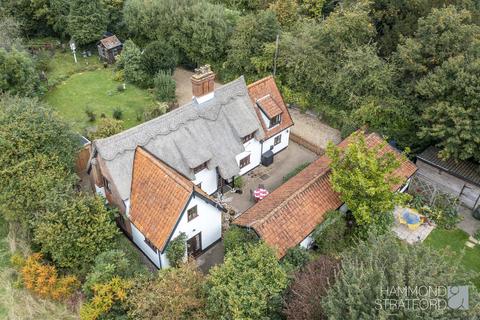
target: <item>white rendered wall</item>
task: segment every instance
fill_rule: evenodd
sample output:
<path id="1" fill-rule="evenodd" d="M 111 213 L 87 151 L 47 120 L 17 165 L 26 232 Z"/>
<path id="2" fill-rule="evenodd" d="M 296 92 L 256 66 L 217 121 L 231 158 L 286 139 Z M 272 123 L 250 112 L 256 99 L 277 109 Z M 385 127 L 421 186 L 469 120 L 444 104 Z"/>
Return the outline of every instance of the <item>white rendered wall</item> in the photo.
<path id="1" fill-rule="evenodd" d="M 240 167 L 240 160 L 244 158 L 250 154 L 250 164 L 240 169 L 239 175 L 242 175 L 247 172 L 259 165 L 261 161 L 261 152 L 262 146 L 260 142 L 254 138 L 250 140 L 244 144 L 245 150 L 245 151 L 241 153 L 236 156 L 236 160 L 239 167 Z"/>
<path id="2" fill-rule="evenodd" d="M 145 242 L 145 238 L 141 232 L 131 223 L 131 227 L 132 233 L 133 242 L 139 247 L 144 254 L 148 256 L 151 261 L 159 268 L 160 268 L 159 259 L 159 254 L 150 248 Z"/>
<path id="3" fill-rule="evenodd" d="M 206 193 L 210 195 L 216 191 L 217 191 L 218 186 L 217 185 L 217 173 L 215 169 L 210 170 L 206 168 L 201 171 L 195 174 L 195 180 L 191 182 L 193 182 L 196 186 L 197 185 L 201 182 L 201 189 Z"/>
<path id="4" fill-rule="evenodd" d="M 268 151 L 273 146 L 272 150 L 274 154 L 282 150 L 288 146 L 289 140 L 290 129 L 288 127 L 287 129 L 282 131 L 276 135 L 270 138 L 263 142 L 262 150 L 262 154 Z M 278 145 L 274 145 L 274 138 L 280 135 L 281 135 L 281 141 Z"/>
<path id="5" fill-rule="evenodd" d="M 188 240 L 200 232 L 201 232 L 201 238 L 202 250 L 203 250 L 221 238 L 222 220 L 222 214 L 221 210 L 208 203 L 198 196 L 196 196 L 191 199 L 176 228 L 171 238 L 173 240 L 183 231 L 186 235 Z M 189 222 L 188 217 L 187 210 L 191 208 L 196 205 L 197 205 L 198 216 Z M 162 268 L 165 268 L 169 266 L 169 262 L 166 256 L 166 251 L 165 253 L 160 255 L 162 263 Z"/>

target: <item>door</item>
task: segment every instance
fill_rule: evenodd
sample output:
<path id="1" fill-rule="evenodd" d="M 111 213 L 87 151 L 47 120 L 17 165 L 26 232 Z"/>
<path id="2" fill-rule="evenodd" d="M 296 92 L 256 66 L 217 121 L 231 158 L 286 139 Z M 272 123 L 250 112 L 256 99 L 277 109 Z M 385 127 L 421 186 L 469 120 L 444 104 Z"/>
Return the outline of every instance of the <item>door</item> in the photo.
<path id="1" fill-rule="evenodd" d="M 194 257 L 198 256 L 201 252 L 202 248 L 201 241 L 201 232 L 200 232 L 188 240 L 187 241 L 187 252 L 188 256 L 192 256 Z"/>

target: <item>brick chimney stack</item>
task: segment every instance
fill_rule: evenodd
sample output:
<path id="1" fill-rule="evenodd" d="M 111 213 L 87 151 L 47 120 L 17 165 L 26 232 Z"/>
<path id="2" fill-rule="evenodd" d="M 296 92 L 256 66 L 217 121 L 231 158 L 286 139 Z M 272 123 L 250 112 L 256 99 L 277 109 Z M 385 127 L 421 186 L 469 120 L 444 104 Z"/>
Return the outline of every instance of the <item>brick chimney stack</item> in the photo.
<path id="1" fill-rule="evenodd" d="M 195 73 L 191 77 L 193 97 L 200 97 L 205 95 L 211 92 L 213 92 L 214 88 L 215 73 L 211 70 L 210 65 L 205 65 L 195 69 Z"/>

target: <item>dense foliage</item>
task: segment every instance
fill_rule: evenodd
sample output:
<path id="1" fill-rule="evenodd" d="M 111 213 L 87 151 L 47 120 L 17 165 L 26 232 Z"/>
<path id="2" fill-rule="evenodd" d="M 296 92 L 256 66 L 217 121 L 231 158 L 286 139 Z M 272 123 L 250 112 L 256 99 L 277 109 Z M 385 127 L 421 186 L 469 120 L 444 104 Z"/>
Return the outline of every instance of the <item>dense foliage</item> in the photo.
<path id="1" fill-rule="evenodd" d="M 114 214 L 105 207 L 103 199 L 86 195 L 76 197 L 65 201 L 57 211 L 49 212 L 42 216 L 35 229 L 35 242 L 39 244 L 42 252 L 49 255 L 57 265 L 63 268 L 67 268 L 74 272 L 82 273 L 94 260 L 98 254 L 112 247 L 112 241 L 118 232 L 115 224 L 113 220 Z"/>
<path id="2" fill-rule="evenodd" d="M 414 246 L 401 243 L 391 235 L 387 235 L 362 242 L 351 250 L 342 254 L 342 268 L 332 287 L 328 290 L 327 295 L 322 302 L 322 308 L 329 319 L 349 319 L 374 318 L 379 319 L 391 316 L 407 319 L 420 318 L 425 319 L 454 318 L 459 316 L 466 319 L 478 313 L 478 293 L 473 286 L 469 287 L 470 310 L 462 311 L 447 308 L 391 308 L 388 303 L 389 299 L 400 301 L 404 299 L 440 299 L 444 301 L 447 297 L 441 295 L 441 291 L 432 291 L 428 297 L 422 296 L 425 291 L 413 289 L 422 286 L 434 288 L 458 283 L 469 284 L 468 275 L 459 265 L 459 261 L 454 261 L 445 257 L 445 253 L 437 251 L 422 245 Z M 407 292 L 396 290 L 392 293 L 388 288 L 407 288 L 413 288 Z"/>
<path id="3" fill-rule="evenodd" d="M 166 249 L 166 255 L 171 266 L 176 267 L 180 266 L 184 262 L 187 250 L 186 243 L 187 238 L 185 233 L 182 232 L 175 238 L 170 241 Z"/>
<path id="4" fill-rule="evenodd" d="M 275 301 L 287 285 L 287 276 L 277 260 L 274 250 L 262 243 L 247 245 L 245 250 L 239 249 L 227 253 L 223 265 L 214 267 L 210 272 L 208 283 L 207 314 L 210 318 L 223 319 L 263 319 L 273 312 L 276 306 Z"/>
<path id="5" fill-rule="evenodd" d="M 111 118 L 103 118 L 98 121 L 98 124 L 96 130 L 93 134 L 92 133 L 90 139 L 97 139 L 106 138 L 121 132 L 125 129 L 124 128 L 123 122 L 124 121 Z"/>
<path id="6" fill-rule="evenodd" d="M 70 11 L 68 16 L 67 27 L 68 32 L 78 45 L 88 44 L 95 41 L 98 41 L 106 30 L 108 21 L 107 20 L 107 14 L 105 9 L 101 0 L 72 0 L 70 4 Z"/>
<path id="7" fill-rule="evenodd" d="M 159 71 L 154 79 L 154 84 L 156 97 L 160 101 L 170 102 L 176 100 L 176 83 L 175 81 L 169 72 Z"/>
<path id="8" fill-rule="evenodd" d="M 363 132 L 359 131 L 351 136 L 348 146 L 342 149 L 330 143 L 327 149 L 327 154 L 332 161 L 330 165 L 332 171 L 331 176 L 332 186 L 335 191 L 340 193 L 341 199 L 353 213 L 357 224 L 365 226 L 386 227 L 383 222 L 396 205 L 401 205 L 408 199 L 408 195 L 396 192 L 395 188 L 400 182 L 400 177 L 392 174 L 400 165 L 400 161 L 393 152 L 379 152 L 385 147 L 386 141 L 374 147 L 367 146 Z"/>
<path id="9" fill-rule="evenodd" d="M 313 234 L 315 244 L 319 252 L 335 256 L 348 246 L 349 242 L 349 236 L 347 226 L 347 222 L 343 214 L 337 211 L 333 211 L 327 213 L 324 221 L 317 226 Z"/>
<path id="10" fill-rule="evenodd" d="M 39 86 L 40 84 L 38 75 L 35 69 L 34 63 L 30 55 L 26 52 L 14 48 L 7 50 L 0 47 L 0 93 L 6 93 L 17 94 L 27 96 L 33 96 L 38 94 Z"/>
<path id="11" fill-rule="evenodd" d="M 258 237 L 253 230 L 240 227 L 233 225 L 224 233 L 223 242 L 224 242 L 225 252 L 231 252 L 245 247 L 246 245 L 254 243 L 258 241 Z"/>

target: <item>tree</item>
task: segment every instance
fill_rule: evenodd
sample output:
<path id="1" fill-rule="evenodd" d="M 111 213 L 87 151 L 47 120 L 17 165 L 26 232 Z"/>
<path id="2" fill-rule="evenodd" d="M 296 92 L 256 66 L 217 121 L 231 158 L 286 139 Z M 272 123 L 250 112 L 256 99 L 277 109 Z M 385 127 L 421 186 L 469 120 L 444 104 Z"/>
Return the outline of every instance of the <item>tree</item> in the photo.
<path id="1" fill-rule="evenodd" d="M 27 235 L 32 231 L 39 218 L 49 210 L 55 210 L 58 206 L 60 200 L 72 195 L 77 177 L 58 164 L 56 160 L 50 156 L 40 154 L 35 156 L 31 159 L 25 160 L 15 165 L 0 169 L 0 210 L 7 222 L 20 224 Z"/>
<path id="2" fill-rule="evenodd" d="M 120 66 L 123 67 L 125 78 L 126 81 L 143 87 L 148 87 L 150 83 L 148 75 L 145 73 L 142 61 L 142 55 L 140 50 L 133 41 L 127 40 L 124 44 L 120 60 Z"/>
<path id="3" fill-rule="evenodd" d="M 480 46 L 467 53 L 450 59 L 419 82 L 416 88 L 422 98 L 426 100 L 428 105 L 423 114 L 424 123 L 421 128 L 420 136 L 434 139 L 442 149 L 440 155 L 445 158 L 453 158 L 457 160 L 464 160 L 472 158 L 480 162 L 480 107 L 479 103 L 480 97 Z"/>
<path id="4" fill-rule="evenodd" d="M 302 13 L 307 16 L 319 21 L 322 19 L 322 10 L 326 1 L 324 0 L 300 0 L 300 8 Z"/>
<path id="5" fill-rule="evenodd" d="M 99 122 L 97 126 L 97 130 L 93 133 L 91 138 L 94 140 L 96 139 L 100 139 L 109 137 L 118 133 L 122 132 L 124 129 L 123 121 L 111 118 L 102 118 Z"/>
<path id="6" fill-rule="evenodd" d="M 432 304 L 422 307 L 413 307 L 413 299 L 434 300 L 440 305 L 446 306 L 447 293 L 446 285 L 461 283 L 466 285 L 470 284 L 469 277 L 472 276 L 459 267 L 460 259 L 454 260 L 449 257 L 447 252 L 442 252 L 424 245 L 409 245 L 401 242 L 390 234 L 379 237 L 374 237 L 360 243 L 349 251 L 342 254 L 342 259 L 341 269 L 333 284 L 322 301 L 321 306 L 328 319 L 386 319 L 392 316 L 399 319 L 451 319 L 456 318 L 469 319 L 479 312 L 478 293 L 473 285 L 469 286 L 469 310 L 463 311 L 447 308 L 436 308 Z M 392 302 L 397 302 L 398 308 L 388 305 Z M 444 290 L 429 290 L 439 287 Z M 418 289 L 423 286 L 429 291 Z M 409 288 L 405 292 L 399 288 Z M 410 298 L 410 308 L 406 307 Z"/>
<path id="7" fill-rule="evenodd" d="M 49 0 L 7 0 L 2 2 L 2 6 L 5 10 L 8 16 L 15 17 L 15 19 L 19 21 L 23 31 L 28 35 L 36 35 L 47 34 L 49 33 L 48 22 L 48 17 L 50 16 L 49 5 Z"/>
<path id="8" fill-rule="evenodd" d="M 79 273 L 84 273 L 94 260 L 98 254 L 111 248 L 114 237 L 118 234 L 118 230 L 113 220 L 114 216 L 113 212 L 105 207 L 104 200 L 98 197 L 84 195 L 80 195 L 63 202 L 61 207 L 56 212 L 49 212 L 44 215 L 38 223 L 34 232 L 34 239 L 41 247 L 41 251 L 50 256 L 57 266 Z"/>
<path id="9" fill-rule="evenodd" d="M 330 143 L 327 149 L 328 156 L 332 161 L 330 165 L 332 188 L 339 193 L 342 200 L 352 212 L 358 225 L 372 225 L 382 227 L 385 217 L 390 215 L 395 206 L 403 204 L 407 199 L 407 195 L 395 192 L 391 189 L 400 182 L 399 177 L 393 175 L 394 170 L 400 166 L 400 162 L 392 152 L 380 153 L 385 146 L 386 142 L 374 147 L 367 146 L 363 132 L 358 132 L 351 135 L 348 145 L 343 150 Z"/>
<path id="10" fill-rule="evenodd" d="M 228 41 L 232 34 L 238 15 L 236 12 L 227 9 L 220 5 L 212 4 L 206 1 L 198 1 L 187 9 L 182 13 L 182 19 L 178 30 L 175 34 L 175 43 L 184 53 L 187 59 L 197 65 L 222 61 L 225 57 Z"/>
<path id="11" fill-rule="evenodd" d="M 261 54 L 264 44 L 275 41 L 276 37 L 280 30 L 278 22 L 274 13 L 268 10 L 259 12 L 254 14 L 249 14 L 240 18 L 230 39 L 229 44 L 227 59 L 225 63 L 225 71 L 231 79 L 242 74 L 248 78 L 255 76 L 255 68 L 251 62 L 254 57 Z"/>
<path id="12" fill-rule="evenodd" d="M 24 51 L 20 51 L 15 48 L 8 50 L 0 48 L 0 93 L 10 93 L 14 95 L 31 96 L 37 95 L 40 85 L 39 78 L 33 61 L 28 53 Z"/>
<path id="13" fill-rule="evenodd" d="M 153 77 L 161 71 L 172 73 L 175 69 L 177 65 L 178 61 L 178 54 L 174 47 L 165 41 L 161 41 L 157 40 L 150 43 L 146 46 L 144 51 L 141 57 L 141 63 L 144 70 L 147 74 Z"/>
<path id="14" fill-rule="evenodd" d="M 299 320 L 326 319 L 325 315 L 322 309 L 321 304 L 322 299 L 326 296 L 327 291 L 334 282 L 336 273 L 339 272 L 339 263 L 334 259 L 325 255 L 321 255 L 315 260 L 309 263 L 302 269 L 295 273 L 287 291 L 285 297 L 285 301 L 283 311 L 284 315 L 290 320 Z"/>
<path id="15" fill-rule="evenodd" d="M 258 242 L 258 237 L 254 231 L 243 228 L 233 225 L 224 233 L 224 245 L 226 253 L 236 251 L 239 249 L 246 247 L 247 244 L 252 244 Z"/>
<path id="16" fill-rule="evenodd" d="M 89 272 L 83 285 L 83 292 L 90 298 L 92 298 L 95 285 L 108 283 L 110 281 L 115 277 L 119 277 L 125 279 L 133 277 L 138 270 L 135 270 L 133 265 L 132 265 L 123 251 L 113 249 L 101 253 L 95 258 L 95 262 L 90 272 Z"/>
<path id="17" fill-rule="evenodd" d="M 298 10 L 299 10 L 297 2 L 294 0 L 277 0 L 272 4 L 270 5 L 270 9 L 276 14 L 278 21 L 283 27 L 290 27 L 294 25 L 298 18 Z"/>
<path id="18" fill-rule="evenodd" d="M 0 154 L 0 169 L 12 167 L 25 160 L 33 158 L 36 155 L 42 154 L 53 159 L 58 159 L 59 165 L 73 170 L 74 161 L 78 147 L 78 136 L 74 134 L 69 125 L 58 117 L 58 115 L 45 105 L 36 99 L 6 96 L 0 97 L 0 146 L 2 151 Z"/>
<path id="19" fill-rule="evenodd" d="M 154 81 L 155 91 L 156 96 L 159 101 L 164 101 L 168 102 L 175 101 L 176 97 L 176 83 L 171 74 L 163 71 L 160 71 L 155 77 Z"/>
<path id="20" fill-rule="evenodd" d="M 208 294 L 206 311 L 208 316 L 213 319 L 258 319 L 267 318 L 275 307 L 275 301 L 287 285 L 287 275 L 278 262 L 274 250 L 263 243 L 247 245 L 246 250 L 236 250 L 226 254 L 224 264 L 220 266 L 216 266 L 211 270 L 207 283 Z"/>
<path id="21" fill-rule="evenodd" d="M 2 17 L 0 20 L 0 48 L 4 48 L 7 51 L 14 47 L 21 47 L 21 26 L 18 21 L 11 17 Z"/>
<path id="22" fill-rule="evenodd" d="M 187 238 L 185 233 L 182 232 L 174 239 L 169 242 L 166 251 L 166 255 L 169 261 L 169 264 L 174 267 L 178 267 L 184 262 L 187 248 L 186 243 Z"/>
<path id="23" fill-rule="evenodd" d="M 187 263 L 178 268 L 172 268 L 160 270 L 157 277 L 153 279 L 148 279 L 138 282 L 130 294 L 128 315 L 133 319 L 143 320 L 170 319 L 174 320 L 187 319 L 207 319 L 204 312 L 205 304 L 204 278 L 201 272 L 197 269 L 193 263 Z"/>
<path id="24" fill-rule="evenodd" d="M 68 32 L 78 45 L 83 45 L 91 43 L 99 39 L 106 30 L 107 26 L 107 17 L 105 9 L 101 0 L 73 0 L 70 4 L 70 10 L 68 18 Z"/>
<path id="25" fill-rule="evenodd" d="M 107 14 L 107 30 L 114 33 L 118 35 L 125 35 L 127 31 L 126 28 L 126 24 L 123 18 L 124 0 L 101 0 Z"/>
<path id="26" fill-rule="evenodd" d="M 343 214 L 337 211 L 330 211 L 332 212 L 327 212 L 325 220 L 316 227 L 313 234 L 314 240 L 319 252 L 336 257 L 346 248 L 348 243 L 347 224 Z"/>

